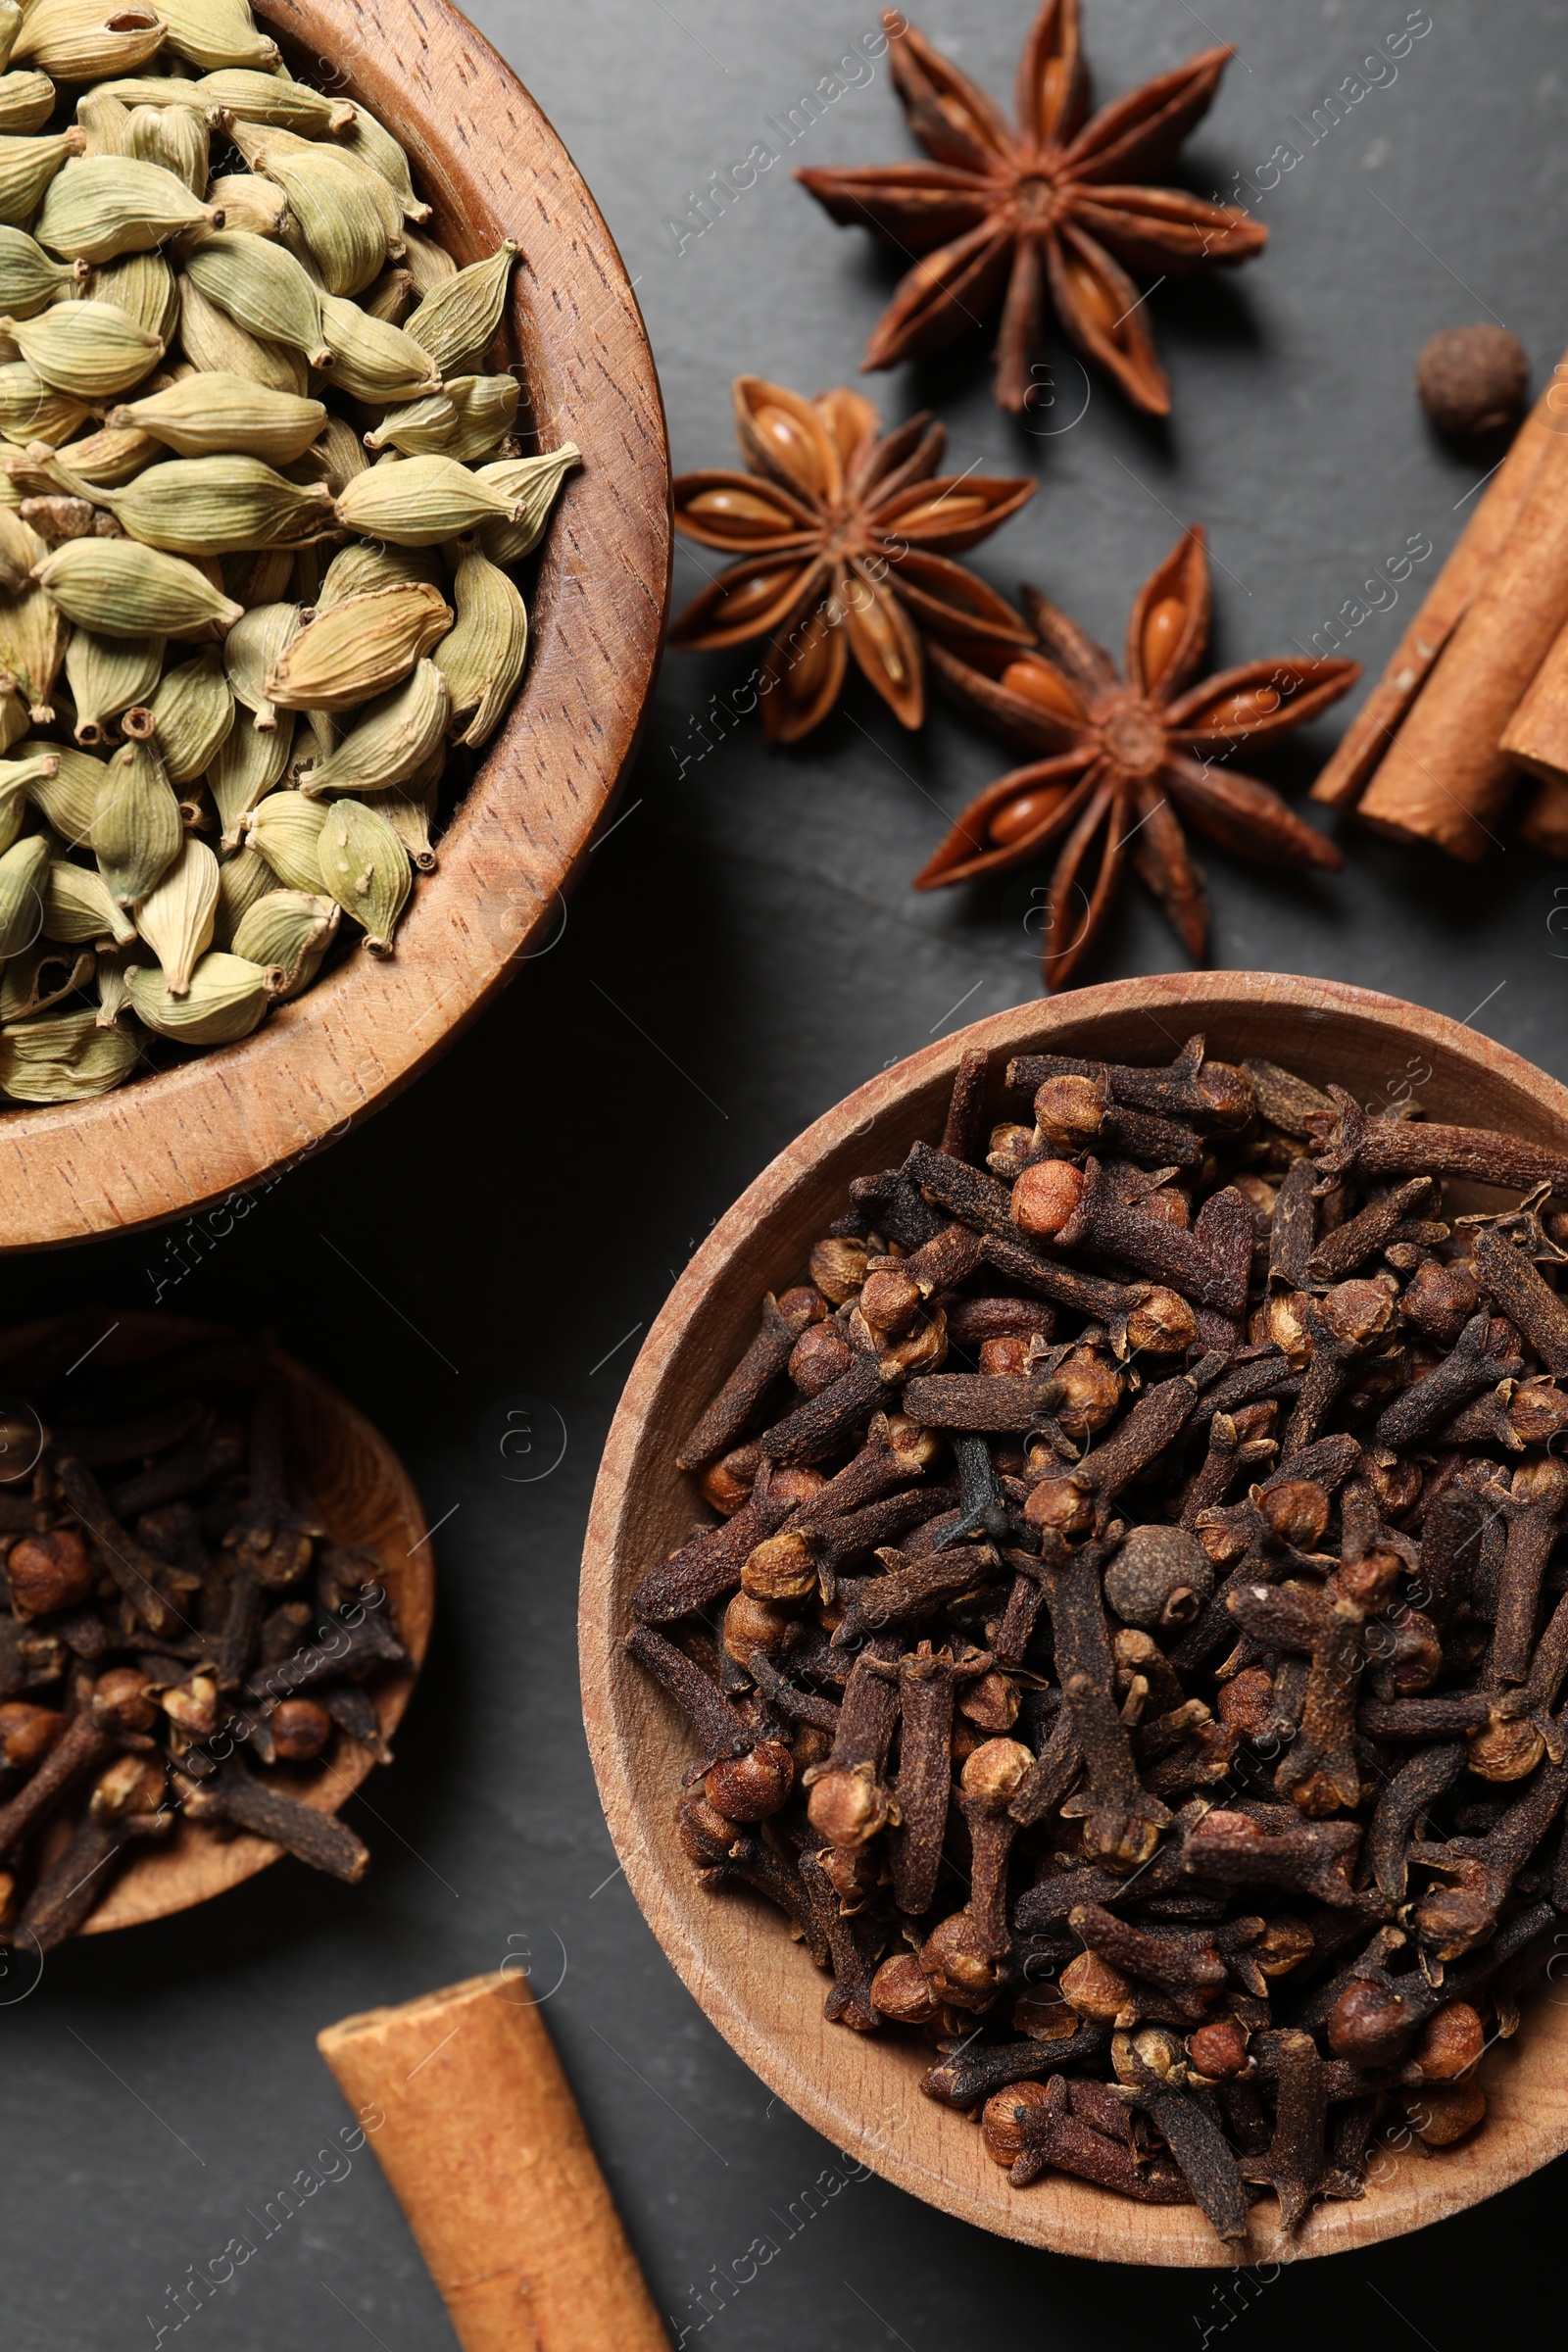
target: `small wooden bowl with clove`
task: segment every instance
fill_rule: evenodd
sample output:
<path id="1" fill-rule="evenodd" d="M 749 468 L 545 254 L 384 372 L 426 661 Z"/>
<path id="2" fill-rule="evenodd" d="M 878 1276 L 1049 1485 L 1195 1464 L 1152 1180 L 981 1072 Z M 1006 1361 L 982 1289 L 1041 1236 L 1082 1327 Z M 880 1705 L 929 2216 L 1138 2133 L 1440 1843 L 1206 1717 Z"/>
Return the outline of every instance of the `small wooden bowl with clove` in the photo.
<path id="1" fill-rule="evenodd" d="M 1495 1129 L 1560 1151 L 1568 1128 L 1568 1089 L 1477 1033 L 1405 1002 L 1333 982 L 1263 973 L 1216 972 L 1152 977 L 1088 989 L 1007 1010 L 914 1055 L 838 1103 L 766 1168 L 711 1232 L 677 1283 L 635 1363 L 606 1446 L 586 1542 L 579 1605 L 584 1713 L 605 1813 L 632 1889 L 670 1960 L 710 2020 L 768 2085 L 836 2145 L 937 2208 L 1020 2241 L 1105 2260 L 1195 2268 L 1333 2253 L 1389 2239 L 1472 2206 L 1568 2149 L 1568 2006 L 1550 1983 L 1527 1998 L 1519 2033 L 1489 2047 L 1478 2068 L 1488 2113 L 1470 2136 L 1432 2155 L 1408 2130 L 1385 2133 L 1359 2199 L 1317 2202 L 1289 2243 L 1280 2236 L 1272 2198 L 1252 2207 L 1246 2242 L 1227 2249 L 1195 2206 L 1139 2204 L 1056 2171 L 1021 2189 L 987 2155 L 976 2122 L 922 2097 L 918 2084 L 933 2055 L 912 2038 L 848 2032 L 823 2020 L 824 1980 L 778 1911 L 747 1889 L 704 1890 L 676 1835 L 674 1792 L 699 1749 L 683 1715 L 624 1650 L 634 1589 L 690 1532 L 697 1490 L 675 1464 L 676 1446 L 750 1343 L 761 1295 L 800 1281 L 810 1250 L 846 1205 L 850 1181 L 900 1162 L 912 1143 L 939 1135 L 956 1068 L 966 1047 L 990 1052 L 995 1119 L 1015 1114 L 1001 1095 L 1008 1056 L 1041 1052 L 1109 1062 L 1163 1064 L 1197 1031 L 1218 1060 L 1263 1059 L 1391 1108 L 1414 1091 L 1429 1119 Z M 1450 1183 L 1445 1214 L 1514 1206 L 1492 1191 Z"/>
<path id="2" fill-rule="evenodd" d="M 377 1670 L 367 1687 L 380 1747 L 403 1716 L 428 1642 L 433 1607 L 433 1568 L 423 1513 L 408 1473 L 381 1434 L 335 1390 L 293 1359 L 270 1349 L 266 1363 L 280 1385 L 282 1425 L 291 1481 L 336 1544 L 362 1548 L 392 1605 L 405 1662 Z M 31 1396 L 70 1397 L 70 1380 L 91 1378 L 108 1397 L 122 1380 L 128 1414 L 139 1412 L 162 1364 L 207 1343 L 238 1338 L 218 1325 L 171 1315 L 101 1310 L 34 1323 L 0 1336 L 0 1415 L 7 1441 L 0 1461 L 0 1494 L 26 1496 L 37 1446 L 17 1442 L 40 1427 Z M 137 1845 L 77 1933 L 95 1935 L 163 1918 L 235 1887 L 279 1858 L 284 1848 L 266 1838 L 186 1818 L 167 1837 Z M 367 1741 L 337 1728 L 316 1763 L 283 1769 L 278 1783 L 291 1798 L 320 1814 L 334 1815 L 365 1779 L 376 1758 Z M 239 1414 L 247 1410 L 243 1391 L 235 1391 Z M 47 1868 L 50 1831 L 43 1831 Z"/>

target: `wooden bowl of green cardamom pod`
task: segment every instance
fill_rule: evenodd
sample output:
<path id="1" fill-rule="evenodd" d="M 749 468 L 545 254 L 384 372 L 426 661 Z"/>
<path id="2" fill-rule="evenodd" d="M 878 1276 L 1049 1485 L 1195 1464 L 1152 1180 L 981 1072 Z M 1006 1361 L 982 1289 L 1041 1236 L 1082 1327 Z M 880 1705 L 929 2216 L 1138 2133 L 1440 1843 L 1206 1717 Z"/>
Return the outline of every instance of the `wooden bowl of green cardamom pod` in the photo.
<path id="1" fill-rule="evenodd" d="M 555 132 L 506 63 L 448 0 L 413 12 L 340 0 L 233 0 L 212 18 L 137 11 L 86 30 L 50 8 L 0 11 L 9 109 L 0 160 L 0 1164 L 7 1250 L 82 1241 L 220 1206 L 341 1135 L 412 1080 L 562 930 L 566 902 L 632 755 L 652 689 L 669 589 L 669 470 L 660 389 L 636 302 L 607 226 Z M 494 297 L 471 347 L 409 375 L 403 319 L 482 269 Z M 460 698 L 453 664 L 483 671 L 478 593 L 465 620 L 462 567 L 470 562 L 505 592 L 506 685 Z M 216 671 L 244 725 L 182 783 L 173 746 Z M 548 528 L 532 534 L 522 482 L 477 479 L 532 465 L 552 472 Z M 281 360 L 252 417 L 235 387 L 236 351 Z M 117 677 L 168 632 L 167 669 L 127 704 Z M 346 589 L 383 631 L 361 631 L 324 573 L 347 557 L 370 567 Z M 235 478 L 211 479 L 233 535 L 211 534 L 196 473 L 221 463 Z M 238 440 L 214 439 L 203 379 L 227 385 Z M 124 224 L 154 183 L 168 201 L 156 241 Z M 408 552 L 389 613 L 373 612 L 378 559 Z M 281 708 L 294 750 L 272 774 L 267 733 Z M 377 712 L 401 802 L 374 782 Z M 461 465 L 464 498 L 414 514 L 443 466 L 443 502 Z M 163 447 L 117 474 L 121 442 L 150 436 Z M 324 401 L 328 431 L 291 457 L 290 415 L 307 438 Z M 263 589 L 259 566 L 293 550 L 295 569 Z M 301 300 L 321 331 L 292 334 L 285 312 Z M 152 326 L 148 273 L 164 282 L 172 305 Z M 271 641 L 267 616 L 288 603 L 296 633 Z M 38 613 L 73 644 L 38 644 Z M 104 757 L 102 786 L 72 742 Z"/>
<path id="2" fill-rule="evenodd" d="M 1417 1098 L 1427 1118 L 1492 1128 L 1561 1151 L 1568 1126 L 1568 1089 L 1476 1032 L 1407 1003 L 1333 981 L 1222 971 L 1151 977 L 1079 990 L 1004 1011 L 951 1036 L 866 1083 L 795 1140 L 718 1222 L 685 1269 L 643 1345 L 606 1443 L 586 1539 L 580 1591 L 579 1648 L 585 1720 L 604 1811 L 632 1891 L 670 1961 L 710 2021 L 765 2083 L 840 2150 L 948 2214 L 1023 2242 L 1097 2260 L 1178 2267 L 1269 2265 L 1363 2247 L 1456 2214 L 1519 2180 L 1568 2149 L 1568 2008 L 1550 1960 L 1511 2037 L 1495 2034 L 1477 2067 L 1486 2119 L 1457 2143 L 1428 2152 L 1395 2103 L 1379 2123 L 1359 2198 L 1315 2203 L 1291 2239 L 1280 2234 L 1272 2196 L 1250 2209 L 1247 2240 L 1227 2248 L 1195 2206 L 1141 2204 L 1058 2171 L 1016 2188 L 984 2149 L 978 2119 L 934 2103 L 919 2088 L 935 2053 L 911 2034 L 851 2032 L 822 2014 L 828 1984 L 781 1912 L 748 1888 L 705 1889 L 676 1833 L 676 1800 L 699 1744 L 685 1718 L 625 1651 L 635 1588 L 690 1535 L 699 1491 L 675 1463 L 676 1446 L 752 1344 L 760 1297 L 800 1282 L 810 1251 L 847 1205 L 850 1181 L 902 1163 L 912 1142 L 939 1137 L 960 1054 L 973 1047 L 990 1054 L 989 1118 L 1017 1117 L 1001 1085 L 1010 1055 L 1043 1053 L 1140 1064 L 1166 1063 L 1197 1031 L 1216 1061 L 1262 1057 L 1387 1111 Z M 1500 1197 L 1453 1185 L 1451 1205 L 1497 1209 Z M 1039 2079 L 1051 2075 L 1051 2042 L 1041 2040 Z"/>

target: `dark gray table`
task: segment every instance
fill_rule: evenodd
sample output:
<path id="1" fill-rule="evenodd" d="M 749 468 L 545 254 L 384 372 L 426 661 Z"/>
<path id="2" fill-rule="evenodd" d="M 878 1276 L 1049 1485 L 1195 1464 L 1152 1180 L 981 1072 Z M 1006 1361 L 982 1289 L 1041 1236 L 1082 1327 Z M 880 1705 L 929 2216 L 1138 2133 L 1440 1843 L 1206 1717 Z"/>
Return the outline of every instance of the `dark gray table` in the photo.
<path id="1" fill-rule="evenodd" d="M 1560 2272 L 1548 2227 L 1561 2168 L 1421 2238 L 1230 2290 L 1210 2275 L 1117 2271 L 1030 2252 L 963 2228 L 847 2167 L 760 2085 L 708 2026 L 661 1955 L 616 1873 L 581 1738 L 573 1636 L 578 1548 L 601 1442 L 639 1337 L 709 1223 L 793 1134 L 864 1077 L 955 1025 L 1036 993 L 1028 876 L 979 901 L 915 899 L 906 886 L 954 812 L 1005 760 L 945 711 L 909 740 L 861 690 L 802 754 L 768 757 L 756 724 L 713 721 L 747 656 L 668 662 L 640 763 L 557 944 L 437 1071 L 364 1131 L 291 1176 L 216 1247 L 163 1235 L 6 1267 L 8 1315 L 84 1303 L 145 1306 L 181 1250 L 190 1272 L 164 1295 L 174 1309 L 268 1322 L 381 1421 L 440 1525 L 438 1632 L 397 1756 L 350 1808 L 376 1860 L 361 1890 L 316 1881 L 291 1862 L 189 1917 L 62 1953 L 31 1996 L 1 2011 L 0 2229 L 7 2352 L 95 2352 L 175 2337 L 172 2289 L 241 2235 L 257 2249 L 183 2339 L 232 2352 L 449 2346 L 443 2312 L 371 2156 L 316 2162 L 346 2116 L 313 2042 L 321 2024 L 525 1955 L 660 2307 L 715 2345 L 954 2352 L 976 2343 L 1209 2342 L 1452 2347 Z M 1187 521 L 1211 529 L 1223 660 L 1304 646 L 1411 537 L 1450 545 L 1478 471 L 1429 439 L 1409 391 L 1414 352 L 1439 325 L 1494 316 L 1523 335 L 1543 381 L 1563 342 L 1562 257 L 1568 222 L 1562 1 L 1436 0 L 1434 29 L 1329 131 L 1311 118 L 1406 13 L 1396 3 L 1089 0 L 1089 54 L 1108 94 L 1218 38 L 1240 44 L 1217 108 L 1188 152 L 1204 193 L 1294 143 L 1302 160 L 1260 204 L 1274 236 L 1259 264 L 1152 302 L 1177 399 L 1169 430 L 1143 425 L 1100 384 L 1075 429 L 1033 437 L 993 411 L 982 348 L 870 384 L 895 418 L 928 400 L 948 418 L 956 466 L 1039 472 L 1040 496 L 977 563 L 1004 589 L 1027 575 L 1118 648 L 1131 593 Z M 848 378 L 892 276 L 863 235 L 835 229 L 786 176 L 793 164 L 912 154 L 885 71 L 835 99 L 774 169 L 681 252 L 670 226 L 710 172 L 744 157 L 875 23 L 871 0 L 479 0 L 474 11 L 549 112 L 597 193 L 636 278 L 664 381 L 677 466 L 730 464 L 729 374 L 754 369 L 809 391 Z M 1217 960 L 1365 981 L 1464 1018 L 1566 1077 L 1564 942 L 1547 928 L 1560 877 L 1517 845 L 1465 871 L 1348 833 L 1341 878 L 1272 877 L 1208 855 Z M 943 0 L 921 26 L 1004 97 L 1030 11 L 1025 0 Z M 1157 914 L 1132 896 L 1087 978 L 1161 970 L 1181 961 Z M 495 1439 L 516 1399 L 532 1398 L 542 1466 L 565 1436 L 552 1475 L 509 1484 Z M 780 2251 L 718 2314 L 702 2289 L 760 2236 Z M 1380 671 L 1409 604 L 1351 630 L 1351 650 Z M 1303 782 L 1337 723 L 1269 772 Z M 320 2183 L 285 2221 L 278 2193 L 301 2174 Z M 683 555 L 678 596 L 705 575 Z"/>

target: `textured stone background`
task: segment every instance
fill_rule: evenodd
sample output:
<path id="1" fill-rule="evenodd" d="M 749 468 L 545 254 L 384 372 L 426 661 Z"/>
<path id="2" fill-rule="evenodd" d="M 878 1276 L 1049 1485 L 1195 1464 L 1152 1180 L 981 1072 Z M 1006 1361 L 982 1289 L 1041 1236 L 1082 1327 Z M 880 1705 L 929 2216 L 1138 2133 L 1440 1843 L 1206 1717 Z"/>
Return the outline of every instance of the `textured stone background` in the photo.
<path id="1" fill-rule="evenodd" d="M 1545 2227 L 1562 2181 L 1544 2176 L 1436 2232 L 1224 2297 L 1211 2275 L 1122 2272 L 1028 2252 L 955 2224 L 874 2180 L 849 2183 L 804 2228 L 789 2208 L 836 2157 L 754 2081 L 694 2008 L 615 1876 L 579 1728 L 573 1627 L 578 1549 L 601 1440 L 642 1329 L 710 1221 L 799 1128 L 868 1074 L 953 1026 L 1035 993 L 1029 875 L 975 900 L 916 900 L 906 884 L 963 800 L 1000 769 L 999 748 L 939 713 L 911 742 L 862 690 L 803 753 L 768 757 L 753 722 L 714 729 L 714 703 L 747 675 L 741 655 L 666 664 L 643 758 L 554 950 L 413 1095 L 274 1191 L 165 1297 L 178 1310 L 268 1321 L 383 1423 L 440 1521 L 437 1638 L 391 1770 L 350 1808 L 376 1860 L 359 1891 L 313 1879 L 290 1861 L 201 1913 L 62 1954 L 32 1995 L 0 2010 L 0 2223 L 7 2352 L 120 2352 L 174 2320 L 165 2290 L 245 2231 L 345 2119 L 313 2038 L 323 2023 L 528 1954 L 552 2025 L 661 2308 L 697 2331 L 702 2283 L 765 2234 L 781 2253 L 702 2333 L 713 2345 L 961 2352 L 978 2343 L 1208 2342 L 1449 2347 L 1559 2268 Z M 1543 382 L 1562 344 L 1568 148 L 1562 0 L 1431 0 L 1435 24 L 1396 71 L 1315 144 L 1303 122 L 1405 18 L 1398 0 L 1088 0 L 1088 47 L 1102 94 L 1114 94 L 1216 39 L 1239 44 L 1218 104 L 1189 150 L 1192 185 L 1207 194 L 1293 143 L 1302 161 L 1258 207 L 1274 234 L 1261 262 L 1152 301 L 1176 400 L 1169 430 L 1143 425 L 1101 383 L 1071 428 L 1030 435 L 993 411 L 983 348 L 871 383 L 894 419 L 928 402 L 948 418 L 956 466 L 1039 473 L 1041 494 L 975 561 L 1004 589 L 1028 576 L 1116 647 L 1132 592 L 1187 521 L 1208 524 L 1216 565 L 1216 654 L 1228 661 L 1303 646 L 1412 537 L 1450 546 L 1478 470 L 1431 442 L 1409 390 L 1414 353 L 1437 326 L 1494 316 L 1523 336 Z M 549 113 L 595 191 L 637 281 L 663 380 L 677 466 L 730 463 L 729 375 L 746 368 L 811 390 L 848 378 L 893 274 L 865 236 L 834 228 L 786 176 L 790 165 L 912 155 L 883 65 L 683 253 L 667 224 L 708 172 L 742 158 L 875 22 L 872 0 L 476 0 L 472 10 Z M 1218 960 L 1364 981 L 1464 1018 L 1564 1077 L 1568 941 L 1547 928 L 1560 876 L 1512 843 L 1470 872 L 1347 832 L 1341 878 L 1271 877 L 1206 853 Z M 453 2339 L 369 2152 L 272 2234 L 184 2338 L 231 2352 L 433 2352 Z M 92 1301 L 141 1306 L 176 1262 L 158 1236 L 6 1268 L 9 1313 Z M 1001 96 L 1008 92 L 1029 0 L 935 0 L 915 21 Z M 1181 960 L 1158 914 L 1131 895 L 1086 980 L 1163 969 Z M 509 1485 L 495 1440 L 519 1397 L 531 1406 L 547 1477 Z M 1350 633 L 1375 675 L 1409 612 L 1407 599 Z M 1341 721 L 1267 771 L 1300 785 Z M 1078 412 L 1083 379 L 1064 360 L 1060 410 Z M 677 598 L 705 576 L 683 552 Z"/>

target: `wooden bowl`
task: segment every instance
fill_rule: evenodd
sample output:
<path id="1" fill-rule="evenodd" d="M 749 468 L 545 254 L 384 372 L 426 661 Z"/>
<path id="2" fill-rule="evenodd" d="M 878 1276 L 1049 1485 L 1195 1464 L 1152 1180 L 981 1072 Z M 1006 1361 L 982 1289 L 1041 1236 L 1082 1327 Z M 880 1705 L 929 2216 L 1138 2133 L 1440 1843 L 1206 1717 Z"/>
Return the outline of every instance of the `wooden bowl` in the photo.
<path id="1" fill-rule="evenodd" d="M 1413 1092 L 1434 1118 L 1495 1126 L 1562 1149 L 1568 1092 L 1521 1058 L 1447 1019 L 1388 997 L 1331 982 L 1259 973 L 1218 972 L 1125 981 L 1026 1004 L 973 1025 L 875 1078 L 818 1120 L 764 1171 L 706 1240 L 672 1292 L 635 1363 L 604 1452 L 584 1551 L 579 1627 L 585 1719 L 606 1817 L 633 1891 L 676 1970 L 714 2025 L 769 2086 L 838 2147 L 935 2206 L 1004 2235 L 1073 2254 L 1122 2262 L 1191 2266 L 1282 2259 L 1272 2197 L 1254 2208 L 1250 2244 L 1232 2257 L 1196 2209 L 1145 2207 L 1057 2174 L 1019 2191 L 985 2155 L 975 2124 L 923 2098 L 916 2083 L 931 2055 L 904 2037 L 863 2036 L 822 2020 L 825 1980 L 789 1936 L 781 1914 L 751 1893 L 707 1894 L 675 1838 L 673 1813 L 680 1773 L 697 1753 L 683 1717 L 621 1649 L 634 1586 L 689 1530 L 696 1489 L 674 1466 L 674 1446 L 753 1336 L 760 1294 L 801 1279 L 810 1246 L 845 1207 L 849 1179 L 898 1163 L 913 1140 L 938 1137 L 959 1051 L 976 1044 L 992 1051 L 997 1117 L 1007 1056 L 1038 1050 L 1151 1063 L 1166 1059 L 1196 1030 L 1218 1058 L 1261 1055 L 1380 1103 Z M 1298 2257 L 1360 2247 L 1465 2209 L 1568 2148 L 1568 2008 L 1550 1987 L 1532 2001 L 1517 2038 L 1492 2048 L 1481 2068 L 1490 2113 L 1472 2139 L 1430 2157 L 1414 2143 L 1381 2148 L 1363 2200 L 1317 2205 L 1295 2241 Z"/>
<path id="2" fill-rule="evenodd" d="M 417 889 L 390 959 L 354 952 L 298 1000 L 276 1007 L 254 1036 L 74 1106 L 0 1109 L 0 1250 L 21 1250 L 153 1225 L 240 1193 L 355 1124 L 416 1077 L 529 959 L 554 945 L 591 840 L 630 760 L 651 691 L 670 587 L 669 466 L 660 387 L 638 308 L 610 232 L 559 138 L 510 68 L 448 0 L 407 6 L 379 0 L 269 0 L 267 21 L 311 79 L 367 103 L 405 144 L 443 239 L 465 264 L 514 235 L 524 248 L 513 280 L 511 318 L 539 449 L 575 441 L 584 462 L 564 482 L 529 593 L 531 650 L 522 689 L 439 844 L 440 869 Z"/>
<path id="3" fill-rule="evenodd" d="M 402 1717 L 427 1648 L 434 1602 L 434 1571 L 423 1512 L 409 1476 L 381 1434 L 337 1392 L 288 1356 L 276 1357 L 289 1394 L 292 1457 L 334 1540 L 376 1552 L 410 1665 L 378 1674 L 370 1689 L 382 1737 L 388 1739 Z M 245 1832 L 224 1838 L 214 1828 L 182 1820 L 168 1842 L 138 1851 L 79 1932 L 94 1935 L 166 1917 L 233 1887 L 281 1857 L 282 1847 Z M 19 1396 L 64 1372 L 72 1354 L 92 1341 L 80 1318 L 56 1318 L 0 1335 L 0 1390 Z M 221 1333 L 215 1323 L 162 1314 L 126 1312 L 93 1352 L 93 1367 L 111 1371 L 152 1363 L 174 1349 Z M 365 1748 L 339 1731 L 318 1764 L 286 1777 L 290 1793 L 322 1812 L 335 1812 L 366 1778 L 373 1762 Z"/>

